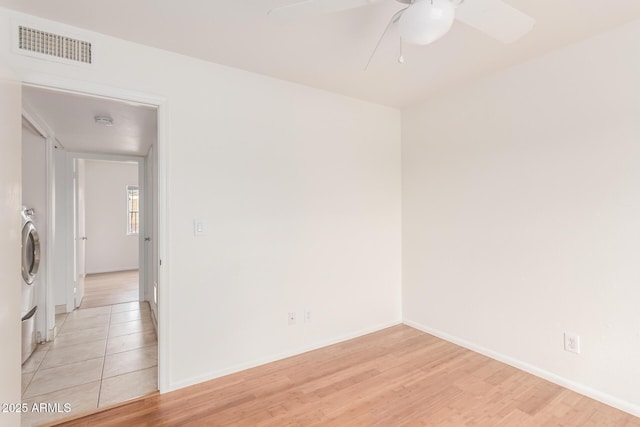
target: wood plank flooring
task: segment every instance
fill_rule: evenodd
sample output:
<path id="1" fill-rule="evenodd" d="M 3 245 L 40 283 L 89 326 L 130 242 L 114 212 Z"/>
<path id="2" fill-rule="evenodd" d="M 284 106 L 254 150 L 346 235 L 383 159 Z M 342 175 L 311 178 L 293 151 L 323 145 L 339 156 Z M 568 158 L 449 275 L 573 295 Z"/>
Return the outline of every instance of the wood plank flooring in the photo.
<path id="1" fill-rule="evenodd" d="M 404 325 L 400 325 L 355 339 L 162 395 L 153 395 L 125 405 L 62 424 L 67 426 L 379 426 L 640 426 L 640 419 L 516 369 Z"/>
<path id="2" fill-rule="evenodd" d="M 80 308 L 83 309 L 138 301 L 139 297 L 139 277 L 138 270 L 95 274 L 87 275 L 85 279 L 85 293 Z"/>

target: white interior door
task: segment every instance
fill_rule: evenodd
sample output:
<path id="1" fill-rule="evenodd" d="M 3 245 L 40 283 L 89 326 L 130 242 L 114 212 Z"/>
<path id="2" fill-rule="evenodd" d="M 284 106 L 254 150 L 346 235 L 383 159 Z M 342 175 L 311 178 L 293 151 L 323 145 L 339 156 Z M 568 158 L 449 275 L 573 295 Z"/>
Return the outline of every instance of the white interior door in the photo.
<path id="1" fill-rule="evenodd" d="M 21 182 L 21 86 L 9 72 L 0 67 L 0 218 L 0 231 L 3 235 L 0 239 L 0 311 L 2 318 L 0 325 L 0 341 L 3 347 L 0 353 L 0 376 L 2 383 L 0 390 L 0 402 L 20 402 L 21 392 L 20 356 L 21 352 L 20 321 L 21 279 L 20 264 L 21 227 L 20 216 L 21 198 L 20 194 Z M 20 413 L 12 414 L 1 414 L 3 425 L 12 426 L 20 426 Z"/>
<path id="2" fill-rule="evenodd" d="M 85 165 L 84 160 L 79 159 L 76 161 L 75 198 L 76 201 L 75 206 L 75 240 L 76 244 L 75 263 L 75 273 L 74 278 L 75 282 L 74 297 L 75 308 L 79 307 L 84 296 L 84 282 L 86 274 L 86 243 L 87 237 L 86 233 L 85 210 Z"/>
<path id="3" fill-rule="evenodd" d="M 145 235 L 144 242 L 145 257 L 144 255 L 145 283 L 145 298 L 149 303 L 155 317 L 157 320 L 157 308 L 158 258 L 157 212 L 157 181 L 154 173 L 156 169 L 156 158 L 154 147 L 152 147 L 149 152 L 145 160 L 145 183 L 144 187 L 145 191 L 144 198 L 144 231 Z"/>
<path id="4" fill-rule="evenodd" d="M 153 295 L 152 302 L 152 308 L 156 319 L 158 318 L 157 314 L 158 294 L 159 272 L 159 248 L 158 217 L 158 181 L 156 173 L 157 169 L 157 151 L 154 150 L 152 173 L 152 181 L 150 189 L 152 196 L 151 220 L 152 240 L 151 261 L 150 263 L 152 275 L 152 291 Z"/>

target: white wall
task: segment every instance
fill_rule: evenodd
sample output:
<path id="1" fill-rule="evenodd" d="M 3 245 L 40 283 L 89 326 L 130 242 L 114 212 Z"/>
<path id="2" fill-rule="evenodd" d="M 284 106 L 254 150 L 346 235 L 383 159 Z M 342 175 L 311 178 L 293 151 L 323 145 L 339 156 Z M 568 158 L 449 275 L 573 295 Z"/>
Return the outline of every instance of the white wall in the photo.
<path id="1" fill-rule="evenodd" d="M 155 319 L 158 319 L 157 304 L 158 272 L 159 267 L 158 262 L 159 257 L 158 252 L 158 199 L 159 183 L 155 173 L 158 169 L 158 150 L 152 146 L 145 158 L 145 174 L 144 199 L 145 222 L 144 226 L 146 235 L 151 238 L 151 242 L 146 242 L 145 253 L 147 260 L 147 268 L 145 280 L 145 299 L 149 302 L 151 310 Z"/>
<path id="2" fill-rule="evenodd" d="M 34 209 L 35 213 L 34 221 L 37 226 L 41 242 L 46 238 L 46 141 L 29 126 L 23 124 L 22 129 L 22 204 L 27 207 Z"/>
<path id="3" fill-rule="evenodd" d="M 67 233 L 73 231 L 67 231 L 67 226 L 68 220 L 67 215 L 69 191 L 68 190 L 68 173 L 67 156 L 65 151 L 61 149 L 54 149 L 53 154 L 54 180 L 55 184 L 53 201 L 55 212 L 55 221 L 54 232 L 55 234 L 51 268 L 52 268 L 52 295 L 55 306 L 66 305 L 68 288 L 67 281 Z M 66 308 L 69 311 L 73 309 L 72 304 Z"/>
<path id="4" fill-rule="evenodd" d="M 168 233 L 159 237 L 168 240 L 168 253 L 162 254 L 166 281 L 160 284 L 160 297 L 168 306 L 161 314 L 160 339 L 161 370 L 167 369 L 165 391 L 399 322 L 400 315 L 400 113 L 396 110 L 110 38 L 71 30 L 76 37 L 92 37 L 95 62 L 91 67 L 69 66 L 12 54 L 8 31 L 0 32 L 0 62 L 10 64 L 23 78 L 56 80 L 67 85 L 90 81 L 96 88 L 117 87 L 166 97 L 163 107 L 166 157 L 168 162 L 167 199 Z M 301 320 L 304 307 L 313 310 L 313 323 L 287 326 L 287 311 L 296 310 Z M 21 16 L 0 8 L 0 27 L 7 28 Z M 193 237 L 194 218 L 206 221 L 207 237 Z M 54 32 L 69 28 L 32 18 L 29 23 Z"/>
<path id="5" fill-rule="evenodd" d="M 138 269 L 138 235 L 127 235 L 127 196 L 126 189 L 128 185 L 138 186 L 138 165 L 134 163 L 127 163 L 107 161 L 85 160 L 85 214 L 87 239 L 86 244 L 86 273 L 90 274 Z"/>
<path id="6" fill-rule="evenodd" d="M 36 330 L 40 332 L 41 339 L 45 339 L 46 324 L 45 320 L 46 288 L 46 270 L 49 264 L 47 249 L 47 211 L 46 188 L 46 140 L 29 126 L 23 123 L 22 130 L 22 205 L 34 210 L 34 221 L 40 240 L 40 246 L 41 254 L 39 270 L 33 284 L 35 304 L 39 307 L 36 317 Z"/>
<path id="7" fill-rule="evenodd" d="M 0 403 L 19 403 L 21 396 L 21 372 L 20 368 L 21 352 L 21 324 L 20 319 L 21 277 L 20 268 L 21 222 L 20 218 L 21 198 L 21 128 L 20 87 L 14 79 L 13 73 L 4 66 L 0 60 L 0 119 L 3 123 L 0 128 L 0 291 L 2 296 L 0 300 L 0 340 L 2 347 L 0 354 Z M 0 425 L 9 427 L 20 426 L 20 414 L 16 412 L 0 412 Z"/>
<path id="8" fill-rule="evenodd" d="M 403 315 L 409 323 L 483 351 L 640 415 L 640 268 L 640 55 L 640 21 L 629 25 L 540 58 L 403 112 Z M 582 337 L 582 353 L 577 355 L 563 351 L 563 331 L 573 331 Z"/>
<path id="9" fill-rule="evenodd" d="M 74 297 L 74 308 L 78 308 L 81 304 L 84 297 L 85 287 L 85 279 L 87 271 L 86 266 L 87 229 L 86 224 L 86 198 L 85 165 L 86 161 L 82 159 L 73 160 L 75 167 L 73 171 L 75 178 L 74 187 L 72 196 L 74 199 L 74 211 L 75 219 L 69 227 L 74 227 L 75 234 L 73 240 L 75 248 L 74 257 L 74 289 L 73 293 Z"/>

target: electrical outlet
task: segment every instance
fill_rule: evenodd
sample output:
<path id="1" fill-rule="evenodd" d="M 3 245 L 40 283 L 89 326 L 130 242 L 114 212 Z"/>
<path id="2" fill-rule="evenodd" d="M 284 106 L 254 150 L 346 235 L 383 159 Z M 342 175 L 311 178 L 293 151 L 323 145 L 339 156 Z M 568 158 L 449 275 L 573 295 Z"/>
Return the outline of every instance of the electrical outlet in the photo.
<path id="1" fill-rule="evenodd" d="M 294 312 L 289 312 L 288 315 L 288 324 L 289 326 L 297 324 L 296 323 L 296 313 Z"/>
<path id="2" fill-rule="evenodd" d="M 568 332 L 564 332 L 564 350 L 570 352 L 577 353 L 575 354 L 580 354 L 581 351 L 580 346 L 580 336 L 576 334 Z"/>
<path id="3" fill-rule="evenodd" d="M 304 311 L 304 322 L 307 323 L 311 323 L 311 311 L 307 309 L 305 310 Z"/>

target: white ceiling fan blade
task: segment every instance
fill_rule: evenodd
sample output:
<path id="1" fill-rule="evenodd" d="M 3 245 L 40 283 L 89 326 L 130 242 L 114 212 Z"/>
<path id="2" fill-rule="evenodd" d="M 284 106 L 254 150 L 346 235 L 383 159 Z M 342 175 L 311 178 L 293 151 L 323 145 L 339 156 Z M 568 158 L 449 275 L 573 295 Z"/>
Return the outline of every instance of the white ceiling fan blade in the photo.
<path id="1" fill-rule="evenodd" d="M 308 16 L 332 13 L 377 3 L 382 0 L 303 0 L 292 4 L 272 9 L 267 14 L 274 17 L 286 19 L 291 19 L 304 16 Z"/>
<path id="2" fill-rule="evenodd" d="M 368 68 L 380 45 L 389 30 L 392 25 L 398 21 L 404 12 L 408 7 L 396 12 L 391 18 L 389 22 L 378 41 L 363 71 L 367 71 Z"/>
<path id="3" fill-rule="evenodd" d="M 513 43 L 531 31 L 536 22 L 535 19 L 500 0 L 465 0 L 456 10 L 456 19 L 504 43 Z"/>

